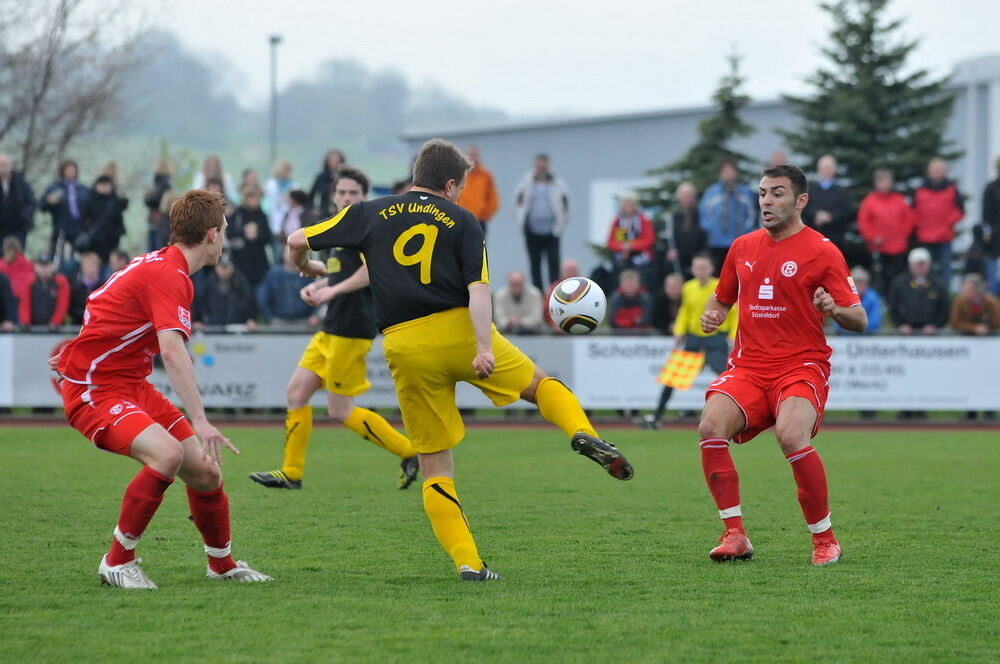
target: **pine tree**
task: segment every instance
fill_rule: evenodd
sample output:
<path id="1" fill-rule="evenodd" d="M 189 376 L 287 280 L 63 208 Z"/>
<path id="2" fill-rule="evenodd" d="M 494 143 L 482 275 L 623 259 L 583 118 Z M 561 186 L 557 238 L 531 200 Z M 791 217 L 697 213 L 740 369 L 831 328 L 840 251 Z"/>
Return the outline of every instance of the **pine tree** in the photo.
<path id="1" fill-rule="evenodd" d="M 788 147 L 813 162 L 825 154 L 834 154 L 858 198 L 870 189 L 871 173 L 879 167 L 893 169 L 898 183 L 921 177 L 931 157 L 957 158 L 961 152 L 948 151 L 943 133 L 955 96 L 947 91 L 948 78 L 931 80 L 927 70 L 905 73 L 906 60 L 918 43 L 897 37 L 902 20 L 888 20 L 884 16 L 889 0 L 841 0 L 820 5 L 835 20 L 828 46 L 821 50 L 831 63 L 806 79 L 816 89 L 811 97 L 785 96 L 785 100 L 802 122 L 797 131 L 781 131 Z"/>
<path id="2" fill-rule="evenodd" d="M 756 130 L 740 118 L 740 112 L 750 103 L 750 97 L 739 91 L 744 81 L 739 71 L 741 56 L 733 55 L 728 58 L 731 70 L 722 79 L 712 98 L 716 113 L 700 121 L 698 129 L 699 135 L 697 142 L 678 160 L 659 168 L 649 171 L 648 175 L 661 176 L 662 180 L 654 186 L 639 191 L 641 203 L 646 209 L 664 211 L 669 209 L 677 185 L 683 181 L 691 181 L 700 193 L 718 180 L 720 164 L 727 159 L 735 161 L 744 178 L 750 175 L 746 167 L 753 162 L 750 157 L 732 149 L 731 144 L 734 139 L 752 134 Z"/>

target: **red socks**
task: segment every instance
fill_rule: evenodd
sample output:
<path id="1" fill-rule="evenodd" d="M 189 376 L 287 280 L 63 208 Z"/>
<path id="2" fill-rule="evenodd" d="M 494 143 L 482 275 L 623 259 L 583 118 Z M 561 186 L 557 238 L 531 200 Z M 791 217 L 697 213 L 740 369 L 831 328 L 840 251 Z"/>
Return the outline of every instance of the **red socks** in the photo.
<path id="1" fill-rule="evenodd" d="M 162 501 L 164 493 L 173 481 L 145 465 L 127 487 L 123 497 L 121 511 L 107 559 L 108 565 L 119 565 L 132 561 L 135 557 L 134 548 Z"/>
<path id="2" fill-rule="evenodd" d="M 803 449 L 786 456 L 791 466 L 798 489 L 798 497 L 808 528 L 814 536 L 827 531 L 832 535 L 830 513 L 828 502 L 828 486 L 824 467 L 818 452 L 810 445 Z"/>
<path id="3" fill-rule="evenodd" d="M 221 485 L 216 489 L 203 492 L 196 491 L 188 486 L 187 493 L 193 521 L 203 537 L 209 565 L 213 572 L 221 574 L 234 568 L 236 564 L 231 556 L 230 519 L 228 498 Z"/>
<path id="4" fill-rule="evenodd" d="M 739 477 L 728 449 L 729 443 L 727 439 L 717 438 L 708 438 L 700 441 L 702 464 L 706 482 L 716 504 L 726 529 L 734 528 L 745 533 L 742 517 L 739 490 Z"/>

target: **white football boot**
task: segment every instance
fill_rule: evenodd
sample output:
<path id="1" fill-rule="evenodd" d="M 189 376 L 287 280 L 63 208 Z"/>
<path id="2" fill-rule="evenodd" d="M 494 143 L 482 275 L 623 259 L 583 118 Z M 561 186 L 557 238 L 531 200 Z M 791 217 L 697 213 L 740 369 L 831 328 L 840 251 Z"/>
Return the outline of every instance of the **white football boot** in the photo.
<path id="1" fill-rule="evenodd" d="M 107 564 L 106 555 L 101 560 L 98 572 L 102 583 L 110 586 L 127 589 L 157 589 L 157 585 L 150 579 L 145 574 L 138 564 L 142 559 L 137 559 L 121 565 L 114 566 Z"/>
<path id="2" fill-rule="evenodd" d="M 258 582 L 273 581 L 272 577 L 253 569 L 244 561 L 236 561 L 236 567 L 226 572 L 221 574 L 214 572 L 211 568 L 207 568 L 207 578 L 219 580 L 232 580 L 242 582 Z"/>

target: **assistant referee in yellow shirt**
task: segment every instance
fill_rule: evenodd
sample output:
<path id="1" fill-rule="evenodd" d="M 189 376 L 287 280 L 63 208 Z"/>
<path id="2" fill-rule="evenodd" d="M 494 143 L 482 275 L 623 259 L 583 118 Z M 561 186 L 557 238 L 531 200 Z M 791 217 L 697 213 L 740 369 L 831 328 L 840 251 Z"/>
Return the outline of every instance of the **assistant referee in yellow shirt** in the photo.
<path id="1" fill-rule="evenodd" d="M 692 273 L 694 278 L 686 282 L 682 287 L 681 304 L 674 325 L 675 349 L 682 348 L 688 351 L 705 353 L 707 365 L 718 374 L 726 370 L 729 351 L 727 336 L 735 331 L 737 322 L 736 307 L 731 308 L 724 322 L 715 333 L 705 334 L 701 329 L 700 318 L 710 297 L 714 294 L 718 279 L 712 276 L 714 271 L 712 259 L 707 253 L 698 253 L 692 259 Z M 672 386 L 663 387 L 655 413 L 643 420 L 644 427 L 654 429 L 658 428 L 673 390 Z"/>

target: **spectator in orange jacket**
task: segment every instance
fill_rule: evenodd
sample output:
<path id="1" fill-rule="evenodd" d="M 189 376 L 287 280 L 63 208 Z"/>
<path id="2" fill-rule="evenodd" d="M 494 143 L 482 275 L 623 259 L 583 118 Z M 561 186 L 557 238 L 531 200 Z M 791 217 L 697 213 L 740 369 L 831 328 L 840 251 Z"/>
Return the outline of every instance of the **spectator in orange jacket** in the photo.
<path id="1" fill-rule="evenodd" d="M 612 252 L 616 272 L 630 268 L 639 269 L 651 263 L 655 241 L 655 232 L 651 220 L 643 214 L 639 208 L 637 198 L 631 194 L 621 197 L 619 214 L 611 223 L 606 247 Z"/>
<path id="2" fill-rule="evenodd" d="M 958 332 L 968 335 L 985 336 L 1000 330 L 1000 300 L 986 292 L 986 286 L 982 277 L 977 274 L 969 274 L 964 277 L 960 294 L 952 303 L 949 325 Z"/>
<path id="3" fill-rule="evenodd" d="M 896 276 L 907 269 L 907 253 L 909 249 L 909 238 L 914 226 L 914 213 L 903 195 L 893 190 L 894 182 L 893 173 L 887 169 L 877 169 L 873 176 L 875 189 L 862 200 L 858 213 L 858 228 L 870 251 L 877 256 L 877 260 L 881 266 L 883 278 L 883 287 L 888 287 Z"/>
<path id="4" fill-rule="evenodd" d="M 935 158 L 928 164 L 926 181 L 915 191 L 913 203 L 917 241 L 931 252 L 933 263 L 939 268 L 944 285 L 951 290 L 951 278 L 952 242 L 955 237 L 954 227 L 964 218 L 964 203 L 956 184 L 948 180 L 948 166 L 946 161 L 940 158 Z"/>
<path id="5" fill-rule="evenodd" d="M 467 149 L 467 155 L 473 161 L 474 167 L 467 173 L 465 186 L 458 199 L 458 204 L 468 210 L 479 220 L 485 237 L 488 224 L 499 208 L 499 197 L 491 172 L 483 167 L 479 148 L 471 144 Z"/>
<path id="6" fill-rule="evenodd" d="M 70 285 L 65 276 L 57 272 L 51 259 L 44 257 L 35 261 L 35 276 L 27 285 L 20 298 L 20 320 L 23 325 L 46 325 L 51 328 L 57 328 L 66 322 L 70 298 Z"/>

